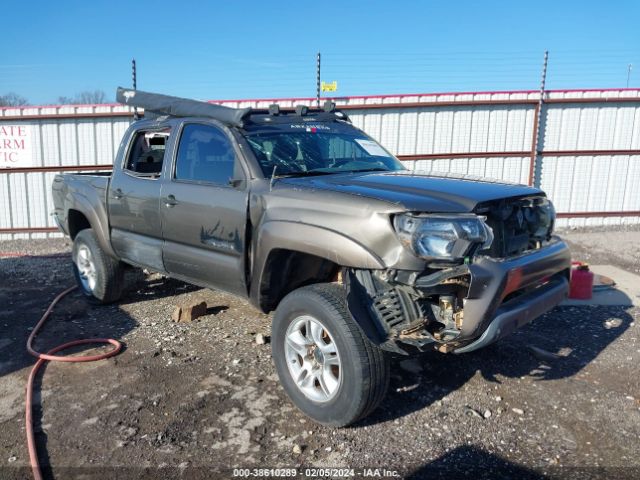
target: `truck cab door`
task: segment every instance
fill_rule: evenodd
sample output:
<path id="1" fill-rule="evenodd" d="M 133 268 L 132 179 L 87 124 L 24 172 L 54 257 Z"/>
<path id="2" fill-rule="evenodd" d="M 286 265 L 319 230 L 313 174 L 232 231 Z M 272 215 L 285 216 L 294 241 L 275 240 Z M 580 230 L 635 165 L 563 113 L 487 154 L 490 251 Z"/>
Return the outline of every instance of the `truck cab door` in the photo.
<path id="1" fill-rule="evenodd" d="M 114 171 L 107 194 L 112 246 L 119 257 L 130 263 L 162 272 L 164 268 L 162 260 L 162 230 L 159 203 L 161 188 L 160 176 L 162 171 L 167 143 L 170 131 L 170 127 L 155 127 L 134 132 L 127 149 L 122 154 L 123 164 L 114 166 Z"/>
<path id="2" fill-rule="evenodd" d="M 207 123 L 184 123 L 176 147 L 174 162 L 162 185 L 160 210 L 163 229 L 163 259 L 166 270 L 172 275 L 199 284 L 237 294 L 246 295 L 245 267 L 245 249 L 248 193 L 245 173 L 234 150 L 232 140 L 221 127 Z"/>

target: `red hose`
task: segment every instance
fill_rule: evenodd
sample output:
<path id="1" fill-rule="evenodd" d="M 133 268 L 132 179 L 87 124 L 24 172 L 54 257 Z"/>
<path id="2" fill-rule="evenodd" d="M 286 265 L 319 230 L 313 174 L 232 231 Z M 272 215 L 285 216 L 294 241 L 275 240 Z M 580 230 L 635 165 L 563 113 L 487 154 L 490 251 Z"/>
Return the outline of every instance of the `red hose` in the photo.
<path id="1" fill-rule="evenodd" d="M 122 347 L 121 343 L 113 339 L 102 338 L 84 339 L 76 340 L 57 346 L 50 350 L 45 354 L 35 351 L 31 345 L 39 330 L 47 320 L 56 304 L 65 296 L 78 287 L 73 286 L 60 293 L 51 303 L 31 333 L 27 341 L 27 349 L 30 354 L 38 358 L 30 373 L 27 384 L 26 394 L 25 424 L 27 436 L 27 442 L 31 466 L 34 478 L 37 480 L 42 480 L 38 459 L 33 427 L 32 413 L 33 381 L 40 367 L 47 361 L 72 362 L 89 362 L 109 358 L 119 353 Z M 113 349 L 105 353 L 96 355 L 68 357 L 53 355 L 58 352 L 74 346 L 86 344 L 108 344 L 114 345 Z"/>
<path id="2" fill-rule="evenodd" d="M 60 258 L 65 257 L 69 255 L 69 253 L 61 253 L 41 255 L 34 255 L 18 252 L 0 252 L 0 258 L 8 257 L 11 258 L 24 258 L 22 257 L 31 258 Z"/>

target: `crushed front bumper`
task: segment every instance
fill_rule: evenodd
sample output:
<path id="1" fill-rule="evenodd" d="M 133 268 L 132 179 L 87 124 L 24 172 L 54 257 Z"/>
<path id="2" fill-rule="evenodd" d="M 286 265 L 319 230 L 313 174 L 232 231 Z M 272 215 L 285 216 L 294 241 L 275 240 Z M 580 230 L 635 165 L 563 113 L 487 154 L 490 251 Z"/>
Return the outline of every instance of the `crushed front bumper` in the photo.
<path id="1" fill-rule="evenodd" d="M 552 243 L 538 250 L 516 257 L 504 259 L 496 259 L 485 257 L 479 259 L 469 266 L 471 281 L 468 295 L 464 303 L 464 320 L 460 335 L 456 340 L 457 347 L 452 351 L 459 353 L 469 352 L 486 346 L 511 333 L 517 328 L 533 320 L 551 309 L 566 298 L 569 289 L 570 253 L 566 242 L 556 239 Z"/>
<path id="2" fill-rule="evenodd" d="M 549 243 L 537 250 L 518 256 L 505 258 L 475 257 L 473 263 L 427 273 L 410 272 L 401 279 L 397 276 L 391 280 L 364 269 L 346 269 L 343 278 L 347 294 L 347 304 L 352 317 L 371 341 L 382 349 L 405 355 L 433 348 L 446 352 L 469 352 L 488 345 L 553 308 L 567 296 L 570 267 L 570 253 L 566 243 L 554 237 Z M 431 311 L 441 295 L 452 299 L 452 287 L 461 302 L 452 313 L 456 317 L 446 318 Z"/>
<path id="3" fill-rule="evenodd" d="M 531 294 L 518 298 L 498 308 L 496 316 L 479 338 L 465 346 L 455 349 L 453 353 L 466 353 L 482 348 L 512 333 L 518 328 L 550 310 L 566 298 L 569 286 L 568 280 L 564 278 L 557 278 L 545 285 L 534 290 Z"/>

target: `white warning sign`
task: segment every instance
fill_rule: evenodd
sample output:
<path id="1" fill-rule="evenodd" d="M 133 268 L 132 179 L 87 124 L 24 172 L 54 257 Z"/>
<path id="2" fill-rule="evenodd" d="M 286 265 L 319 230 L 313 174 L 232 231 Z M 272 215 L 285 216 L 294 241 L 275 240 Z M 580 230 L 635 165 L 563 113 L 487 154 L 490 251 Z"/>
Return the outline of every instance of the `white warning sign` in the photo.
<path id="1" fill-rule="evenodd" d="M 29 167 L 33 166 L 32 149 L 32 136 L 31 125 L 12 125 L 0 124 L 0 168 L 16 168 Z"/>

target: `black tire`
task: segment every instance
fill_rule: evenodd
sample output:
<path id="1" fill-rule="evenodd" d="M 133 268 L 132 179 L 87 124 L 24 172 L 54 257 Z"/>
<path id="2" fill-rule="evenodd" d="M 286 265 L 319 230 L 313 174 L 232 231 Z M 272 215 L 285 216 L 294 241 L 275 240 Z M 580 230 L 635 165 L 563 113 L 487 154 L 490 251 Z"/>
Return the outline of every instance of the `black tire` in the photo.
<path id="1" fill-rule="evenodd" d="M 287 295 L 281 302 L 276 311 L 272 326 L 272 353 L 277 372 L 284 389 L 295 405 L 310 418 L 323 425 L 340 427 L 348 425 L 367 416 L 375 410 L 386 394 L 389 382 L 389 356 L 369 340 L 352 318 L 347 308 L 344 288 L 338 284 L 317 284 L 298 289 Z M 318 402 L 311 399 L 297 386 L 288 365 L 285 346 L 287 330 L 294 321 L 306 315 L 320 320 L 335 343 L 340 359 L 340 383 L 332 397 L 327 401 Z"/>
<path id="2" fill-rule="evenodd" d="M 121 296 L 123 290 L 124 280 L 124 264 L 105 253 L 99 244 L 92 229 L 84 229 L 78 233 L 74 240 L 72 252 L 72 257 L 74 274 L 79 287 L 83 294 L 95 303 L 106 304 L 117 301 Z M 95 276 L 95 283 L 92 287 L 88 285 L 85 277 L 84 282 L 78 263 L 78 252 L 85 247 L 89 251 L 94 268 Z"/>

